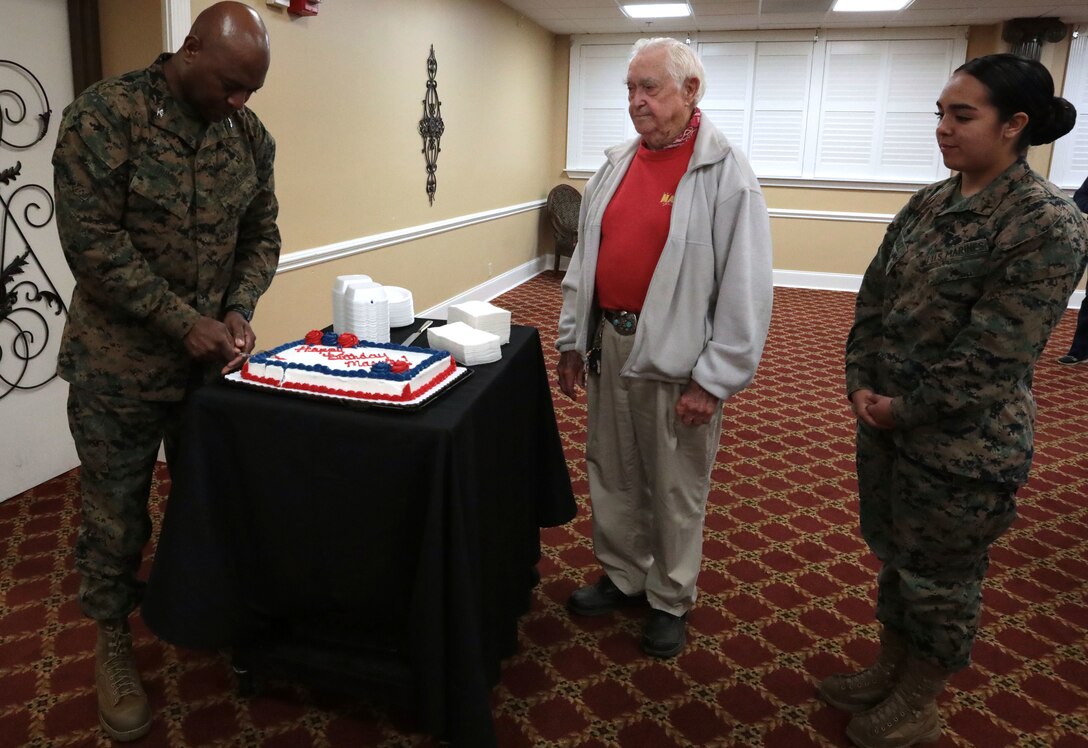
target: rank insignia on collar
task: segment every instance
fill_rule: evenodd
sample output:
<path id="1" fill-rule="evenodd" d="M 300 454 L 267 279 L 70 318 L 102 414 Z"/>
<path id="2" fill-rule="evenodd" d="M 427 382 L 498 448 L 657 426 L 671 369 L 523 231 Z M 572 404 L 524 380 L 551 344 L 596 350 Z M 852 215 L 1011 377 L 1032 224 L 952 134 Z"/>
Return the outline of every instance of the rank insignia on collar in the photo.
<path id="1" fill-rule="evenodd" d="M 229 128 L 233 129 L 233 123 L 232 118 L 228 117 L 226 120 L 226 122 Z"/>
<path id="2" fill-rule="evenodd" d="M 160 107 L 156 110 L 155 115 L 158 118 L 162 118 L 164 115 L 164 109 Z"/>

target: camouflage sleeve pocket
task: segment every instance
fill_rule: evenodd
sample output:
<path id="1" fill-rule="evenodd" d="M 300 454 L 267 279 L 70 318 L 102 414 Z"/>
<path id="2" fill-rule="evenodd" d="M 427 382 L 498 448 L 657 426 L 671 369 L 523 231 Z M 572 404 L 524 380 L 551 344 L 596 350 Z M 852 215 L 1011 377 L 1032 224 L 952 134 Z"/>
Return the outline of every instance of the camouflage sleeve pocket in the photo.
<path id="1" fill-rule="evenodd" d="M 1041 264 L 1026 262 L 1018 262 L 1010 265 L 1006 268 L 1005 275 L 1008 282 L 1015 284 L 1024 284 L 1042 280 L 1077 274 L 1077 269 L 1067 264 L 1060 262 Z"/>
<path id="2" fill-rule="evenodd" d="M 127 139 L 121 136 L 122 128 L 104 118 L 99 110 L 93 109 L 75 110 L 67 113 L 61 128 L 70 127 L 76 133 L 86 149 L 95 159 L 111 171 L 115 171 L 126 163 L 129 157 L 129 144 Z"/>

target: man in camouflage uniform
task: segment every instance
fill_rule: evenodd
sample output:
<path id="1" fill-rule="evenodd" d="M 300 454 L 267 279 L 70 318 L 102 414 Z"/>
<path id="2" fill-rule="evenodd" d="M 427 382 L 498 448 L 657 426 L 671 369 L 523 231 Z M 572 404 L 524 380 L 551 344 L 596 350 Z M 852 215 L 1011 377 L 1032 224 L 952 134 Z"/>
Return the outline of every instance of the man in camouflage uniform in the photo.
<path id="1" fill-rule="evenodd" d="M 136 576 L 151 529 L 146 505 L 159 444 L 164 442 L 168 460 L 176 453 L 182 402 L 208 375 L 238 367 L 256 342 L 249 323 L 254 307 L 275 273 L 280 245 L 273 180 L 274 142 L 257 117 L 243 105 L 264 82 L 270 59 L 268 33 L 257 12 L 239 2 L 214 4 L 198 16 L 181 49 L 143 69 L 93 85 L 65 110 L 54 156 L 58 232 L 76 283 L 58 362 L 58 373 L 71 384 L 68 407 L 70 426 L 81 463 L 82 521 L 74 555 L 82 579 L 78 597 L 83 613 L 97 621 L 96 672 L 100 723 L 114 740 L 135 740 L 149 731 L 151 714 L 133 658 L 127 616 L 139 603 L 143 586 Z"/>

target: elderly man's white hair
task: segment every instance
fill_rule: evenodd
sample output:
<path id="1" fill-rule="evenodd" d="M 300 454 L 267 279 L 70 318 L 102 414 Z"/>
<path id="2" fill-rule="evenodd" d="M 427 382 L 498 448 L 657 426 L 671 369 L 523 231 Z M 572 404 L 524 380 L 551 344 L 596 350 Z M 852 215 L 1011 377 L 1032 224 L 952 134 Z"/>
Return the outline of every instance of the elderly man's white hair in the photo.
<path id="1" fill-rule="evenodd" d="M 661 48 L 666 49 L 666 70 L 679 88 L 683 87 L 685 81 L 690 78 L 697 78 L 698 86 L 693 103 L 698 104 L 705 92 L 706 85 L 704 68 L 699 58 L 689 45 L 676 39 L 668 37 L 657 37 L 648 39 L 639 39 L 632 48 L 628 61 L 628 67 L 636 57 L 645 52 Z"/>

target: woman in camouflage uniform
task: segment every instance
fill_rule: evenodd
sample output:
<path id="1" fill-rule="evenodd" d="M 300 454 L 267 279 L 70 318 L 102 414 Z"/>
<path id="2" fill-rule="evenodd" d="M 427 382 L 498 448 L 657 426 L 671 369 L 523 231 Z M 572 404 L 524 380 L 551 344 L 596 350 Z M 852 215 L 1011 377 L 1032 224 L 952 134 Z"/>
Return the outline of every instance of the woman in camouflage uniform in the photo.
<path id="1" fill-rule="evenodd" d="M 832 676 L 819 684 L 819 694 L 831 704 L 854 713 L 846 733 L 857 746 L 889 748 L 938 739 L 941 731 L 936 699 L 950 674 L 967 666 L 979 619 L 982 581 L 988 562 L 988 548 L 1014 521 L 1016 489 L 1026 481 L 1031 461 L 1035 407 L 1031 387 L 1034 367 L 1081 274 L 1088 244 L 1084 219 L 1059 189 L 1032 171 L 1024 159 L 1029 146 L 1052 142 L 1071 130 L 1077 114 L 1067 101 L 1054 95 L 1052 78 L 1042 64 L 1006 53 L 974 59 L 957 69 L 937 100 L 937 140 L 946 166 L 958 174 L 917 192 L 891 223 L 857 295 L 855 321 L 846 345 L 846 387 L 857 421 L 857 465 L 862 535 L 880 562 L 876 616 L 883 626 L 878 663 L 858 673 Z"/>

